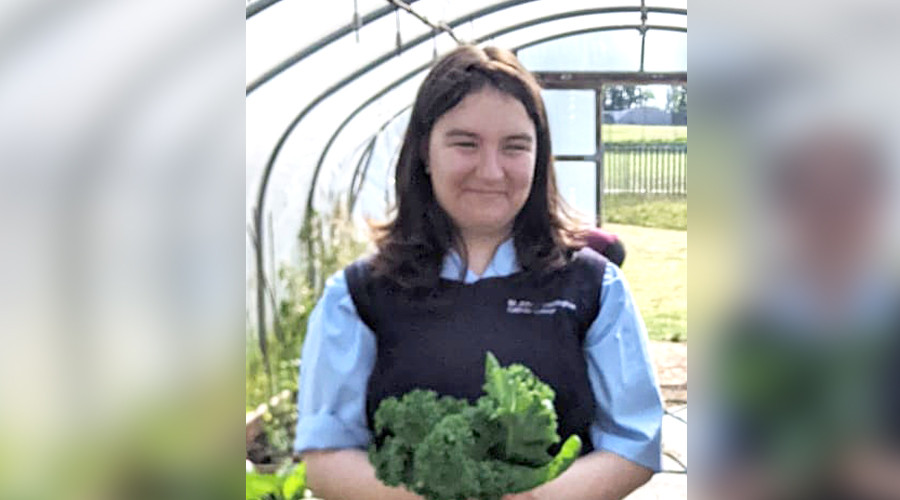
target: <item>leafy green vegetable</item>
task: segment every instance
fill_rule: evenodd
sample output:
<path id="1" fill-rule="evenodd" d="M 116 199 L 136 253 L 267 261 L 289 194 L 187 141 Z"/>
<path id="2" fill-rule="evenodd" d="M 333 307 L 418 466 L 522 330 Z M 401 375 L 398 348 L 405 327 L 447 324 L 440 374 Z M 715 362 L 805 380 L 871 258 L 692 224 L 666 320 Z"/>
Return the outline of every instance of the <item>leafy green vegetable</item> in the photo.
<path id="1" fill-rule="evenodd" d="M 246 497 L 247 500 L 254 500 L 264 498 L 268 495 L 273 495 L 277 492 L 281 479 L 274 475 L 270 474 L 262 474 L 255 472 L 248 472 L 245 479 Z"/>
<path id="2" fill-rule="evenodd" d="M 532 374 L 529 369 L 521 365 L 512 365 L 503 370 L 494 356 L 488 352 L 486 363 L 486 381 L 484 389 L 488 397 L 495 405 L 491 418 L 499 421 L 503 430 L 502 453 L 508 460 L 529 465 L 542 465 L 551 459 L 546 449 L 560 440 L 557 431 L 557 418 L 552 402 L 555 396 L 554 391 Z"/>
<path id="3" fill-rule="evenodd" d="M 282 494 L 284 499 L 291 500 L 302 498 L 305 490 L 306 478 L 305 463 L 300 463 L 287 475 L 282 485 Z"/>
<path id="4" fill-rule="evenodd" d="M 490 492 L 485 498 L 498 498 L 506 493 L 513 493 L 530 490 L 559 476 L 578 458 L 582 445 L 581 440 L 576 434 L 566 440 L 559 452 L 550 462 L 540 468 L 518 465 L 496 460 L 486 462 L 488 473 L 481 477 L 484 485 L 491 485 L 489 489 L 482 485 L 482 490 Z M 500 492 L 498 495 L 492 492 Z"/>
<path id="5" fill-rule="evenodd" d="M 571 465 L 580 454 L 582 442 L 577 435 L 569 436 L 555 457 L 546 450 L 560 440 L 557 430 L 557 417 L 553 405 L 554 392 L 525 366 L 516 364 L 503 368 L 492 354 L 486 356 L 484 395 L 474 404 L 448 396 L 440 397 L 433 391 L 416 389 L 399 398 L 384 399 L 375 413 L 374 427 L 377 438 L 369 450 L 369 458 L 380 480 L 390 486 L 403 486 L 429 500 L 497 500 L 506 494 L 530 490 L 557 477 Z"/>
<path id="6" fill-rule="evenodd" d="M 305 462 L 296 466 L 283 469 L 276 474 L 263 474 L 256 472 L 247 472 L 245 482 L 247 500 L 262 500 L 267 499 L 282 500 L 298 500 L 303 498 L 306 483 L 305 468 Z"/>
<path id="7" fill-rule="evenodd" d="M 459 413 L 468 403 L 448 396 L 440 398 L 432 391 L 412 391 L 404 397 L 402 403 L 394 398 L 388 398 L 381 403 L 375 415 L 374 427 L 376 433 L 382 432 L 390 426 L 392 434 L 409 444 L 417 444 L 423 440 L 434 426 L 447 415 Z M 402 427 L 396 426 L 396 422 L 405 422 Z"/>

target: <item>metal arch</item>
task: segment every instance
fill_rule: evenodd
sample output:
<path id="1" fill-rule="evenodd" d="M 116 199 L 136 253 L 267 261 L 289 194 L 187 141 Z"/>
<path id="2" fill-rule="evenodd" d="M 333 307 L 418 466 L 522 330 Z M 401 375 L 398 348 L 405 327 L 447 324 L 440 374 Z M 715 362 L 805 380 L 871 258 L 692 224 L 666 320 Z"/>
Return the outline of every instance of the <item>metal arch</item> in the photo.
<path id="1" fill-rule="evenodd" d="M 531 20 L 511 26 L 477 39 L 478 44 L 488 39 L 497 37 L 536 25 L 567 18 L 617 12 L 641 12 L 641 7 L 618 7 L 614 8 L 608 8 L 586 9 L 559 13 Z M 620 25 L 616 26 L 611 26 L 597 27 L 599 31 L 605 31 L 625 29 L 635 29 L 639 30 L 646 29 L 679 29 L 679 27 L 665 26 L 667 27 L 640 25 Z M 687 15 L 686 9 L 668 8 L 658 8 L 650 7 L 645 10 L 652 12 Z"/>
<path id="2" fill-rule="evenodd" d="M 290 123 L 277 142 L 266 164 L 257 197 L 257 206 L 261 211 L 264 205 L 264 199 L 269 177 L 275 161 L 286 139 L 303 118 L 315 107 L 328 97 L 356 79 L 395 56 L 396 49 L 384 54 L 331 86 L 319 95 L 300 112 Z M 447 23 L 451 28 L 506 8 L 535 0 L 509 0 L 465 15 Z M 432 34 L 426 33 L 402 45 L 400 51 L 406 50 L 429 39 Z M 321 47 L 321 41 L 315 45 Z"/>
<path id="3" fill-rule="evenodd" d="M 269 177 L 277 157 L 291 133 L 309 112 L 328 97 L 362 75 L 382 64 L 393 56 L 394 51 L 382 56 L 330 87 L 302 110 L 288 126 L 276 144 L 265 167 L 258 193 L 256 207 L 254 211 L 254 223 L 257 230 L 262 226 L 262 214 Z M 641 11 L 640 7 L 617 7 L 584 10 L 547 16 L 516 25 L 478 38 L 472 43 L 479 43 L 506 33 L 534 25 L 574 16 L 619 12 L 630 12 Z M 447 23 L 451 28 L 506 8 L 534 0 L 510 0 L 466 15 Z M 353 116 L 376 99 L 429 67 L 431 63 L 426 63 L 383 89 L 354 111 Z M 314 191 L 321 165 L 321 161 L 314 170 L 307 205 L 308 209 L 311 205 Z M 662 8 L 649 8 L 652 12 L 686 14 L 686 9 Z M 431 34 L 425 34 L 405 44 L 400 48 L 403 50 L 427 40 Z M 262 252 L 257 252 L 257 276 L 263 275 L 263 259 Z M 639 29 L 639 26 L 615 27 L 615 29 Z M 601 27 L 597 31 L 614 29 L 610 27 Z M 341 124 L 340 130 L 345 126 L 349 119 Z M 309 218 L 309 209 L 304 216 Z M 334 135 L 328 144 L 333 143 Z"/>
<path id="4" fill-rule="evenodd" d="M 351 22 L 334 31 L 290 56 L 252 81 L 246 88 L 245 95 L 248 95 L 267 82 L 285 70 L 309 56 L 318 50 L 353 32 L 358 26 Z M 363 16 L 360 21 L 360 26 L 363 27 L 395 11 L 396 7 L 388 5 Z M 281 0 L 265 0 L 259 3 L 268 3 L 263 9 Z M 251 13 L 248 6 L 248 18 L 260 10 Z M 406 4 L 412 4 L 419 0 L 408 0 Z"/>
<path id="5" fill-rule="evenodd" d="M 247 5 L 246 10 L 246 19 L 248 19 L 260 12 L 282 0 L 258 0 Z"/>
<path id="6" fill-rule="evenodd" d="M 363 109 L 395 88 L 431 66 L 430 62 L 420 66 L 397 80 L 369 98 L 346 117 L 331 136 L 321 154 L 314 170 L 309 189 L 306 207 L 306 214 L 311 213 L 318 177 L 328 152 L 340 133 Z M 513 31 L 545 22 L 561 19 L 570 16 L 562 16 L 561 15 L 547 16 L 554 19 L 544 20 L 540 19 L 527 21 L 514 26 L 505 28 L 478 38 L 474 43 L 480 43 L 484 41 Z M 641 25 L 620 25 L 592 28 L 591 31 L 609 31 L 633 29 L 641 29 Z M 660 29 L 657 25 L 646 29 Z M 563 33 L 558 37 L 563 37 L 569 33 Z M 572 11 L 582 13 L 586 11 Z M 593 15 L 592 13 L 579 15 Z M 586 30 L 577 30 L 581 33 Z M 519 50 L 521 46 L 514 49 Z"/>
<path id="7" fill-rule="evenodd" d="M 264 170 L 257 198 L 257 206 L 261 213 L 264 203 L 265 194 L 273 166 L 286 140 L 303 118 L 315 107 L 327 98 L 354 80 L 395 56 L 395 50 L 385 54 L 332 85 L 305 107 L 290 123 L 280 137 L 270 155 Z M 515 25 L 479 38 L 474 42 L 479 43 L 487 39 L 502 35 L 509 32 L 545 22 L 577 16 L 622 12 L 641 12 L 641 7 L 615 7 L 611 8 L 600 8 L 566 12 L 540 18 Z M 452 28 L 476 18 L 488 15 L 502 9 L 535 0 L 511 0 L 470 13 L 447 23 Z M 428 40 L 431 35 L 425 34 L 404 44 L 400 50 L 404 50 Z M 685 9 L 657 8 L 651 8 L 653 12 L 670 13 L 686 13 Z M 318 176 L 320 161 L 313 173 L 312 185 L 315 185 Z M 408 74 L 404 79 L 395 82 L 395 86 L 413 76 Z M 416 72 L 428 67 L 429 63 L 420 67 Z"/>
<path id="8" fill-rule="evenodd" d="M 593 27 L 567 32 L 559 33 L 522 44 L 515 49 L 516 52 L 526 49 L 532 46 L 562 38 L 601 31 L 611 31 L 610 27 Z M 680 32 L 687 33 L 687 28 L 679 27 L 661 25 L 646 25 L 647 31 L 656 30 Z M 377 137 L 388 125 L 404 112 L 411 108 L 413 104 L 408 104 L 385 122 L 373 136 L 373 138 Z M 353 174 L 353 182 L 356 182 L 362 162 L 360 162 Z M 364 182 L 365 175 L 370 159 L 365 162 L 365 169 L 363 169 L 362 177 L 359 181 L 360 183 Z M 640 28 L 637 25 L 620 27 L 623 29 Z M 339 129 L 334 135 L 338 135 L 341 130 Z M 352 212 L 353 205 L 351 201 L 350 208 Z M 620 28 L 618 27 L 611 27 L 614 29 Z M 367 104 L 360 106 L 364 108 Z"/>
<path id="9" fill-rule="evenodd" d="M 246 10 L 246 15 L 245 19 L 248 19 L 269 7 L 282 0 L 258 0 L 247 5 Z M 419 0 L 404 0 L 407 5 L 413 4 Z M 383 7 L 372 12 L 372 14 L 377 13 L 386 8 Z M 369 16 L 364 16 L 362 25 L 366 25 L 365 19 Z M 388 10 L 394 10 L 389 8 L 388 8 Z"/>
<path id="10" fill-rule="evenodd" d="M 367 106 L 397 86 L 428 67 L 432 64 L 428 63 L 401 78 L 367 100 L 346 117 L 329 139 L 320 155 L 314 170 L 308 195 L 308 199 L 306 207 L 307 212 L 311 210 L 319 172 L 330 149 L 339 134 L 353 118 Z M 609 8 L 600 8 L 566 12 L 531 20 L 508 27 L 483 36 L 476 39 L 474 43 L 479 43 L 508 33 L 536 25 L 561 19 L 601 13 L 608 13 Z M 615 25 L 588 29 L 594 31 L 609 31 L 635 29 L 639 30 L 660 29 L 669 29 L 676 30 L 683 29 L 669 26 L 627 25 Z M 640 7 L 632 10 L 640 11 Z M 669 10 L 684 10 L 682 9 L 665 9 Z M 578 30 L 582 33 L 587 30 Z M 520 50 L 519 46 L 514 50 Z M 603 12 L 594 12 L 598 10 Z"/>
<path id="11" fill-rule="evenodd" d="M 408 73 L 369 98 L 352 112 L 339 126 L 327 143 L 316 165 L 308 192 L 307 202 L 304 217 L 306 224 L 311 213 L 318 176 L 328 151 L 338 135 L 349 122 L 365 108 L 395 88 L 428 68 L 432 63 L 426 63 Z M 641 29 L 641 25 L 624 25 L 620 26 L 611 26 L 592 28 L 593 31 L 610 31 L 628 29 Z M 473 42 L 480 43 L 491 38 L 498 36 L 495 32 L 480 37 Z M 529 26 L 540 23 L 533 20 L 521 24 Z M 502 32 L 516 31 L 510 28 L 504 28 Z M 517 46 L 512 50 L 518 50 L 522 47 Z M 310 279 L 312 279 L 312 271 L 310 267 Z M 568 34 L 564 32 L 562 36 Z"/>
<path id="12" fill-rule="evenodd" d="M 560 33 L 528 42 L 515 48 L 516 54 L 520 51 L 539 44 L 563 38 L 601 31 L 605 31 L 595 27 Z M 365 180 L 367 170 L 372 158 L 368 156 L 363 164 L 363 158 L 358 162 L 351 181 L 351 192 L 354 188 L 352 187 L 358 182 L 358 189 Z M 379 128 L 372 136 L 372 140 L 375 140 L 386 128 L 391 123 L 395 120 L 403 113 L 411 108 L 412 104 L 404 105 L 400 110 L 383 123 Z M 687 28 L 669 26 L 655 25 L 649 25 L 646 30 L 660 30 L 682 32 L 687 33 Z M 351 193 L 349 204 L 349 212 L 353 210 L 355 199 Z"/>
<path id="13" fill-rule="evenodd" d="M 370 155 L 366 160 L 364 164 L 362 162 L 358 163 L 353 175 L 351 183 L 351 194 L 349 198 L 348 209 L 348 213 L 352 213 L 356 200 L 364 182 L 371 162 L 372 156 Z M 412 107 L 412 103 L 404 106 L 381 125 L 377 131 L 372 136 L 373 149 L 378 137 L 386 130 L 389 125 L 401 115 Z M 354 194 L 354 182 L 357 182 L 356 191 Z"/>
<path id="14" fill-rule="evenodd" d="M 348 198 L 348 214 L 352 213 L 352 209 L 359 191 L 361 189 L 362 181 L 359 176 L 364 162 L 367 166 L 371 160 L 378 136 L 374 135 L 367 141 L 368 143 L 363 153 L 358 160 L 351 179 Z"/>
<path id="15" fill-rule="evenodd" d="M 356 27 L 352 22 L 322 38 L 289 57 L 253 81 L 247 86 L 245 95 L 248 95 L 265 83 L 318 50 L 353 32 Z M 465 15 L 453 21 L 446 23 L 451 29 L 477 18 L 482 17 L 507 8 L 536 0 L 508 0 Z M 395 7 L 391 5 L 379 9 L 363 17 L 360 25 L 364 26 L 394 11 Z M 426 41 L 434 35 L 431 31 L 403 44 L 399 47 L 400 52 Z M 390 56 L 395 56 L 399 49 L 395 48 L 390 52 Z M 364 73 L 370 70 L 369 65 L 367 65 Z M 418 0 L 414 0 L 406 3 L 411 4 Z M 382 61 L 372 67 L 380 65 Z"/>
<path id="16" fill-rule="evenodd" d="M 365 180 L 369 166 L 372 160 L 372 155 L 365 157 L 361 157 L 353 174 L 351 182 L 351 195 L 349 203 L 349 212 L 352 212 L 358 192 Z M 520 51 L 539 44 L 563 38 L 605 30 L 595 27 L 560 33 L 528 42 L 519 46 L 515 50 L 516 54 Z M 370 150 L 381 133 L 394 121 L 402 114 L 411 108 L 413 104 L 407 104 L 383 123 L 370 139 Z M 646 30 L 660 30 L 682 32 L 687 33 L 687 28 L 679 27 L 657 25 L 649 25 Z M 354 196 L 353 192 L 354 190 L 358 191 Z"/>
<path id="17" fill-rule="evenodd" d="M 532 41 L 526 43 L 520 46 L 516 50 L 518 51 L 526 49 L 539 44 L 563 38 L 600 31 L 606 31 L 593 26 L 592 28 L 581 29 L 570 32 L 560 33 L 545 37 Z M 687 28 L 682 27 L 658 25 L 647 25 L 646 28 L 649 31 L 654 30 L 671 31 L 687 33 Z M 639 28 L 639 25 L 633 25 L 624 28 L 624 29 L 633 28 Z"/>
<path id="18" fill-rule="evenodd" d="M 257 197 L 256 208 L 254 212 L 254 224 L 256 228 L 262 227 L 262 216 L 268 182 L 275 161 L 287 138 L 294 129 L 311 110 L 331 95 L 359 77 L 392 58 L 396 54 L 396 49 L 385 54 L 349 75 L 331 86 L 305 107 L 291 122 L 277 142 L 270 156 L 264 169 Z M 498 11 L 535 0 L 507 0 L 507 1 L 493 5 L 465 15 L 446 24 L 452 28 L 470 21 Z M 270 79 L 291 65 L 312 53 L 311 48 L 324 46 L 324 38 L 312 46 L 308 47 L 301 52 L 309 52 L 285 67 L 271 74 Z M 402 45 L 399 49 L 402 51 L 426 41 L 431 37 L 430 32 Z M 257 257 L 258 278 L 262 278 L 263 268 L 262 255 Z M 314 173 L 313 183 L 314 185 L 318 175 L 318 169 Z"/>

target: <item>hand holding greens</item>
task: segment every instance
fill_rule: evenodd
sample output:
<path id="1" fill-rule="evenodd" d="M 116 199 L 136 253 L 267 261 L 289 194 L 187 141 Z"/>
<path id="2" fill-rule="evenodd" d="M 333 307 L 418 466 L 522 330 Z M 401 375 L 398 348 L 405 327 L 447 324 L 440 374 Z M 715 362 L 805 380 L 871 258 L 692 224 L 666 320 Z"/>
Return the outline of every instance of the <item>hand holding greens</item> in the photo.
<path id="1" fill-rule="evenodd" d="M 547 448 L 561 440 L 557 432 L 557 417 L 553 405 L 554 391 L 524 366 L 516 363 L 503 368 L 492 354 L 488 352 L 486 359 L 484 394 L 475 404 L 448 396 L 440 397 L 433 391 L 416 389 L 399 398 L 389 398 L 382 401 L 374 415 L 374 429 L 378 439 L 369 449 L 369 460 L 374 465 L 378 479 L 390 486 L 403 486 L 429 500 L 499 500 L 503 495 L 530 490 L 557 477 L 573 463 L 581 452 L 581 439 L 576 435 L 569 436 L 555 457 L 548 453 Z"/>

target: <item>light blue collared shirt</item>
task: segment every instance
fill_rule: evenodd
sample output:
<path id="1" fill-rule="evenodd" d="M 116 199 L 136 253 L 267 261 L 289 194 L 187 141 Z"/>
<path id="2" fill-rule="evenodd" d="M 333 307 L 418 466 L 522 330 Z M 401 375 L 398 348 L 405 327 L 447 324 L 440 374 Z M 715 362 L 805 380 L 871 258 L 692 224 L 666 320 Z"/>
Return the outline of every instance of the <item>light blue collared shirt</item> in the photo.
<path id="1" fill-rule="evenodd" d="M 597 412 L 589 433 L 595 450 L 605 450 L 658 472 L 661 460 L 661 423 L 664 410 L 653 367 L 649 359 L 646 329 L 620 268 L 608 262 L 603 279 L 600 312 L 585 336 L 584 351 L 591 386 L 597 405 Z M 342 271 L 328 279 L 323 296 L 311 314 L 303 348 L 298 400 L 299 418 L 294 446 L 298 452 L 316 449 L 366 448 L 371 439 L 366 420 L 366 386 L 375 361 L 376 347 L 374 333 L 359 319 Z M 520 271 L 512 240 L 508 240 L 499 246 L 481 277 L 467 268 L 464 283 L 473 283 L 481 279 L 507 276 Z M 462 268 L 461 258 L 452 251 L 444 259 L 441 277 L 458 281 Z"/>

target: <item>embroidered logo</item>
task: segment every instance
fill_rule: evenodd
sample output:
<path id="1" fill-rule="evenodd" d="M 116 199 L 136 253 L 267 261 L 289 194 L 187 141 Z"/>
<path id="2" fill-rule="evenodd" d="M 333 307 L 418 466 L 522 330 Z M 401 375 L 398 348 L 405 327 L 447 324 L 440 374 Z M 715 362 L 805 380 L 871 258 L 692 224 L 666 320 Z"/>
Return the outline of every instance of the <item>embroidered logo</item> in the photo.
<path id="1" fill-rule="evenodd" d="M 525 300 L 508 299 L 507 304 L 507 313 L 512 314 L 535 314 L 540 315 L 555 314 L 558 310 L 563 309 L 576 310 L 576 305 L 572 302 L 567 300 L 559 299 L 543 303 L 536 303 Z"/>

